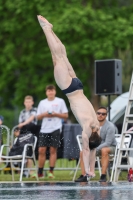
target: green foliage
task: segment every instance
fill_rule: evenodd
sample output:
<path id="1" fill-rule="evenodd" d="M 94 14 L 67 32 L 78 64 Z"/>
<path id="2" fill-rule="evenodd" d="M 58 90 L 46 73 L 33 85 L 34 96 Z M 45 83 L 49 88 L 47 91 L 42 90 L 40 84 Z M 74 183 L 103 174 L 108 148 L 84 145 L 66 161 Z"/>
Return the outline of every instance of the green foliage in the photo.
<path id="1" fill-rule="evenodd" d="M 54 26 L 54 31 L 66 46 L 68 57 L 78 76 L 82 81 L 84 85 L 85 94 L 89 97 L 94 93 L 94 60 L 99 59 L 119 58 L 123 60 L 127 54 L 125 52 L 129 51 L 130 57 L 132 62 L 132 50 L 133 27 L 133 5 L 129 0 L 124 3 L 123 1 L 107 0 L 100 1 L 96 0 L 92 1 L 74 0 L 63 0 L 57 1 L 35 0 L 29 1 L 23 0 L 0 0 L 0 16 L 1 20 L 0 39 L 0 56 L 0 66 L 1 82 L 0 86 L 1 106 L 21 106 L 25 95 L 29 94 L 34 96 L 37 105 L 41 98 L 45 98 L 45 94 L 44 89 L 47 84 L 51 83 L 55 84 L 53 73 L 53 66 L 50 52 L 44 35 L 38 23 L 36 16 L 38 14 L 45 16 Z M 132 69 L 131 62 L 130 63 L 128 73 L 125 73 L 127 68 L 127 62 L 124 61 L 123 72 L 123 81 L 125 81 L 125 74 L 128 74 L 129 78 Z M 65 98 L 61 91 L 58 89 L 58 95 Z M 123 90 L 128 90 L 128 83 L 127 83 Z"/>
<path id="2" fill-rule="evenodd" d="M 18 122 L 18 111 L 16 109 L 12 110 L 14 109 L 9 109 L 1 108 L 0 113 L 0 115 L 4 116 L 4 120 L 3 125 L 9 126 L 7 127 L 11 130 L 15 124 L 16 125 Z"/>

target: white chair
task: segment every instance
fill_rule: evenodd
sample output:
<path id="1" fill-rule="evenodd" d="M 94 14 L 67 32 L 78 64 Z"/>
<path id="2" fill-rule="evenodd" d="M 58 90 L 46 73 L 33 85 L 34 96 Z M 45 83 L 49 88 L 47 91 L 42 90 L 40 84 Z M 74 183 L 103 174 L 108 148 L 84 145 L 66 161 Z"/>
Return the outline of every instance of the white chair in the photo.
<path id="1" fill-rule="evenodd" d="M 111 154 L 108 156 L 110 156 L 109 160 L 110 162 L 112 161 L 113 163 L 111 175 L 110 182 L 112 182 L 112 179 L 114 174 L 115 166 L 117 155 L 118 150 L 120 146 L 121 136 L 120 134 L 115 134 L 115 137 L 117 144 L 115 152 L 115 154 Z M 131 140 L 131 136 L 130 134 L 126 134 L 124 141 L 124 145 L 123 146 L 124 148 L 128 148 L 130 144 Z M 76 137 L 80 151 L 82 151 L 82 137 L 81 135 L 77 135 L 77 137 Z M 98 165 L 99 174 L 101 177 L 101 169 L 100 160 L 100 156 L 96 156 L 96 161 Z M 80 157 L 78 163 L 79 164 L 77 164 L 75 172 L 73 177 L 73 181 L 74 181 L 79 167 L 80 161 Z M 127 158 L 127 159 L 129 163 L 128 150 L 127 152 L 126 150 L 122 156 L 123 158 Z M 109 170 L 107 170 L 107 173 L 109 179 Z"/>
<path id="2" fill-rule="evenodd" d="M 34 151 L 35 153 L 35 149 L 37 142 L 37 138 L 38 137 L 34 136 L 34 144 L 26 144 L 24 145 L 24 149 L 22 155 L 10 156 L 3 156 L 3 152 L 4 148 L 8 148 L 8 153 L 10 149 L 9 146 L 10 145 L 2 145 L 1 147 L 0 156 L 1 162 L 11 163 L 12 181 L 13 180 L 14 182 L 14 169 L 17 170 L 21 170 L 20 177 L 19 181 L 22 181 L 23 171 L 26 170 L 35 170 L 37 175 L 37 168 L 35 155 Z M 35 166 L 35 168 L 28 168 L 24 167 L 25 161 L 27 159 L 33 159 L 33 162 Z M 25 155 L 27 154 L 27 149 L 28 147 L 32 147 L 32 155 L 30 156 Z M 21 163 L 21 169 L 17 167 L 17 168 L 15 167 L 13 163 L 16 163 L 14 162 Z M 36 176 L 37 182 L 38 180 L 38 176 Z"/>
<path id="3" fill-rule="evenodd" d="M 82 150 L 82 135 L 77 135 L 76 138 L 78 143 L 79 149 L 81 152 Z M 101 172 L 100 161 L 99 157 L 96 157 L 96 161 L 98 165 L 99 173 L 100 177 L 101 176 Z M 80 161 L 80 157 L 78 163 L 79 164 L 77 164 L 75 172 L 73 177 L 73 181 L 74 181 L 79 167 Z"/>
<path id="4" fill-rule="evenodd" d="M 2 143 L 1 145 L 2 140 L 4 145 L 9 145 L 10 131 L 10 130 L 7 126 L 3 125 L 0 125 L 0 150 L 2 145 Z M 0 170 L 3 170 L 7 165 L 7 163 L 4 164 L 4 165 L 0 167 Z M 4 153 L 7 157 L 8 153 L 8 149 L 7 148 L 4 152 Z M 1 160 L 0 158 L 0 162 L 1 164 Z"/>
<path id="5" fill-rule="evenodd" d="M 117 143 L 117 144 L 113 160 L 113 163 L 111 175 L 110 182 L 112 182 L 115 170 L 115 166 L 117 157 L 118 151 L 120 147 L 121 139 L 121 135 L 120 134 L 116 134 L 115 136 Z M 130 134 L 126 134 L 124 139 L 123 148 L 129 148 L 131 141 L 131 135 Z M 127 162 L 130 163 L 128 153 L 129 152 L 125 150 L 124 152 L 123 150 L 122 158 L 127 158 Z"/>
<path id="6" fill-rule="evenodd" d="M 6 126 L 4 125 L 0 125 L 0 141 L 1 141 L 2 141 L 3 137 L 1 136 L 4 136 L 4 140 L 6 140 L 4 142 L 5 144 L 9 144 L 10 133 L 10 129 Z M 1 142 L 0 142 L 0 148 L 1 146 Z"/>
<path id="7" fill-rule="evenodd" d="M 11 130 L 10 140 L 11 142 L 11 147 L 13 145 L 15 136 L 14 133 L 15 129 L 19 126 L 18 125 L 14 126 Z"/>
<path id="8" fill-rule="evenodd" d="M 117 143 L 116 147 L 115 152 L 114 154 L 109 154 L 109 165 L 112 161 L 113 163 L 111 174 L 111 177 L 109 174 L 109 168 L 108 166 L 107 172 L 107 176 L 109 181 L 112 182 L 112 180 L 115 168 L 116 159 L 118 150 L 120 146 L 121 138 L 121 134 L 115 134 L 115 138 Z M 124 140 L 124 143 L 123 148 L 128 148 L 130 144 L 131 140 L 131 136 L 130 134 L 126 134 L 126 136 Z M 129 163 L 128 151 L 125 151 L 123 155 L 122 156 L 123 158 L 127 158 L 127 159 Z M 99 160 L 100 162 L 100 158 L 99 156 Z M 100 166 L 100 163 L 99 164 Z"/>

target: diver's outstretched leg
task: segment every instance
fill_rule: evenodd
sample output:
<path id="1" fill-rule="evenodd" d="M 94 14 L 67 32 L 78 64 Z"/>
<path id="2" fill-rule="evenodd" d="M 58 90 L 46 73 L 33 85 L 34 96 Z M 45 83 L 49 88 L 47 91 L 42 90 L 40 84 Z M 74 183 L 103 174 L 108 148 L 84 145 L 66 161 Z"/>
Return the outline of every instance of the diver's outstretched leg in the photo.
<path id="1" fill-rule="evenodd" d="M 37 15 L 38 19 L 38 20 L 43 30 L 47 40 L 48 44 L 49 47 L 52 55 L 54 57 L 57 59 L 61 58 L 62 56 L 61 46 L 56 39 L 53 33 L 52 28 L 53 26 L 43 17 L 39 15 L 38 17 Z"/>
<path id="2" fill-rule="evenodd" d="M 73 68 L 70 63 L 67 57 L 66 51 L 65 47 L 60 40 L 53 31 L 53 29 L 52 31 L 53 25 L 48 22 L 45 18 L 39 15 L 38 18 L 40 24 L 46 36 L 49 47 L 51 51 L 53 62 L 55 67 L 56 63 L 55 50 L 54 52 L 53 40 L 52 42 L 52 46 L 50 41 L 47 37 L 46 33 L 48 29 L 51 29 L 51 31 L 53 35 L 55 40 L 54 43 L 55 44 L 57 45 L 58 43 L 58 47 L 60 47 L 59 49 L 61 50 L 57 52 L 59 53 L 57 54 L 61 55 L 65 62 L 68 68 L 69 73 L 72 78 L 75 78 L 76 76 L 75 72 L 74 72 Z M 56 47 L 57 49 L 57 46 Z"/>
<path id="3" fill-rule="evenodd" d="M 57 41 L 60 43 L 63 56 L 63 58 L 68 68 L 69 73 L 72 78 L 76 78 L 76 74 L 74 70 L 67 57 L 66 48 L 65 47 L 55 33 L 53 32 L 54 35 Z"/>
<path id="4" fill-rule="evenodd" d="M 69 87 L 72 81 L 72 77 L 71 77 L 67 66 L 65 61 L 64 61 L 62 49 L 62 45 L 61 42 L 59 42 L 55 36 L 55 35 L 52 30 L 52 26 L 44 17 L 40 16 L 38 16 L 38 19 L 41 26 L 43 30 L 47 40 L 47 42 L 51 52 L 54 65 L 54 74 L 55 80 L 57 84 L 60 88 L 62 90 L 63 90 Z"/>

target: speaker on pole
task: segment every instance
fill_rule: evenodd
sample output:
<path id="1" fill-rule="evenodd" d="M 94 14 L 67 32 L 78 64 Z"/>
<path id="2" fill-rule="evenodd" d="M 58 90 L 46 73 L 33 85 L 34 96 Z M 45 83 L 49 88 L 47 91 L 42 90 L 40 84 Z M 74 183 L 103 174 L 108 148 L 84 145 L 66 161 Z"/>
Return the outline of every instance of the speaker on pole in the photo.
<path id="1" fill-rule="evenodd" d="M 121 94 L 122 92 L 122 61 L 118 59 L 112 59 L 110 60 L 96 60 L 95 63 L 95 93 L 99 95 L 106 95 L 117 94 Z"/>

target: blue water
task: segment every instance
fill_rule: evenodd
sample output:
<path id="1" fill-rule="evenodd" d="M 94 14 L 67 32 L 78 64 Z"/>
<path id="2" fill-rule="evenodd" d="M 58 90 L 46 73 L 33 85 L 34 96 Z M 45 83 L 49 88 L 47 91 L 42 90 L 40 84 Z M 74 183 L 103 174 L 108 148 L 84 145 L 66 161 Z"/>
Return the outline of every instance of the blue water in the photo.
<path id="1" fill-rule="evenodd" d="M 5 200 L 19 200 L 17 199 L 22 200 L 20 199 L 27 200 L 33 199 L 40 200 L 65 200 L 69 199 L 78 200 L 127 200 L 132 200 L 133 198 L 133 183 L 127 183 L 123 182 L 117 183 L 111 183 L 113 184 L 105 183 L 94 182 L 86 183 L 46 183 L 41 182 L 39 183 L 6 183 L 8 184 L 2 183 L 0 185 L 0 199 Z"/>

